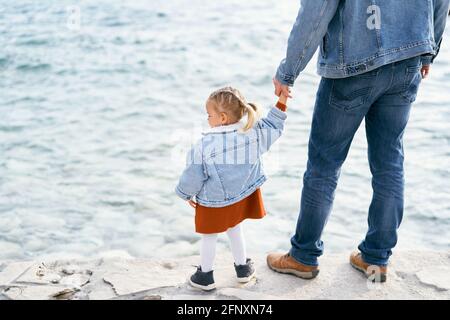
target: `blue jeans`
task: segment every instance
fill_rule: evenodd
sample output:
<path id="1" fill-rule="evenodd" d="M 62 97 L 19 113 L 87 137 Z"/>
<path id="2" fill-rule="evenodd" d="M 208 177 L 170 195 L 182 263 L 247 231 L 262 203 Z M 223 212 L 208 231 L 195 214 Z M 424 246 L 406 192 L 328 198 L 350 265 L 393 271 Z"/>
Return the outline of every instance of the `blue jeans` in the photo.
<path id="1" fill-rule="evenodd" d="M 309 139 L 307 168 L 304 174 L 300 211 L 295 234 L 291 239 L 291 256 L 301 263 L 314 266 L 318 265 L 317 259 L 323 252 L 323 243 L 320 238 L 332 208 L 335 191 L 340 173 L 340 169 L 346 158 L 354 135 L 364 118 L 368 145 L 368 156 L 372 180 L 373 194 L 368 214 L 368 231 L 364 240 L 359 245 L 363 260 L 370 264 L 387 265 L 392 249 L 397 243 L 397 233 L 403 214 L 404 175 L 403 170 L 403 133 L 408 121 L 411 104 L 415 99 L 421 79 L 421 60 L 419 56 L 388 64 L 369 72 L 351 77 L 338 79 L 322 78 L 316 97 L 311 130 Z"/>

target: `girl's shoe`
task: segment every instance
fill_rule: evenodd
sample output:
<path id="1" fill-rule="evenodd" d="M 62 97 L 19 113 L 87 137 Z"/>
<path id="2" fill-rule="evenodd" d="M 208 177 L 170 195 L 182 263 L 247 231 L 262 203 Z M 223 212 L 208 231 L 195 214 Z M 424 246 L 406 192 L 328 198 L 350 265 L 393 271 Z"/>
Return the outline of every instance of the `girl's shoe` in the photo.
<path id="1" fill-rule="evenodd" d="M 202 272 L 201 267 L 202 266 L 198 266 L 196 272 L 190 277 L 189 282 L 191 286 L 207 291 L 208 291 L 212 290 L 216 288 L 213 275 L 213 270 L 212 270 L 208 272 Z"/>
<path id="2" fill-rule="evenodd" d="M 253 266 L 253 262 L 249 257 L 246 261 L 246 264 L 242 265 L 238 265 L 234 264 L 235 269 L 238 281 L 239 282 L 244 283 L 248 282 L 253 278 L 254 278 L 256 274 L 255 269 Z"/>

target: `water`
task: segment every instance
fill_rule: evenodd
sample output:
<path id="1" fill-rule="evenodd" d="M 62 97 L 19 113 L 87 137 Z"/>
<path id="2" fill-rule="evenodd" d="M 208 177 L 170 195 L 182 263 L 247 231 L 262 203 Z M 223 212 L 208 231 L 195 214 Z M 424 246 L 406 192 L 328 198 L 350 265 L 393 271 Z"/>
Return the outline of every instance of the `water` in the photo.
<path id="1" fill-rule="evenodd" d="M 0 260 L 67 257 L 93 257 L 107 253 L 144 257 L 180 256 L 198 253 L 198 236 L 194 231 L 194 211 L 174 194 L 188 142 L 205 123 L 204 102 L 209 93 L 220 86 L 231 84 L 239 88 L 250 101 L 259 102 L 266 109 L 274 100 L 271 79 L 285 50 L 286 41 L 298 8 L 297 1 L 180 1 L 137 1 L 80 1 L 79 29 L 71 1 L 0 1 L 0 115 Z M 450 89 L 450 46 L 444 40 L 440 55 L 431 71 L 431 77 L 423 83 L 405 135 L 406 171 L 405 217 L 401 228 L 398 248 L 449 250 L 448 234 L 450 223 L 450 118 L 448 93 Z M 315 73 L 315 57 L 295 85 L 286 131 L 267 160 L 268 181 L 262 189 L 269 215 L 261 221 L 245 221 L 248 250 L 254 254 L 287 249 L 297 218 L 302 175 L 306 163 L 307 143 L 314 100 L 319 78 Z M 363 125 L 356 136 L 347 161 L 343 168 L 333 212 L 323 236 L 327 253 L 353 250 L 365 234 L 367 210 L 371 198 L 370 175 L 367 163 L 365 135 Z M 226 237 L 220 237 L 219 247 L 227 247 Z M 445 39 L 450 37 L 447 29 Z"/>

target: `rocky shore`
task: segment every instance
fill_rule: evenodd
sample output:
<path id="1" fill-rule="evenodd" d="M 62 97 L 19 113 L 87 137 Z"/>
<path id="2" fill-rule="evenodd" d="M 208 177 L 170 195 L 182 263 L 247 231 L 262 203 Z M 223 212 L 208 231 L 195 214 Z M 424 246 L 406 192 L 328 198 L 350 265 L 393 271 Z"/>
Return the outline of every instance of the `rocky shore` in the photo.
<path id="1" fill-rule="evenodd" d="M 148 300 L 161 299 L 234 299 L 246 300 L 285 299 L 450 299 L 450 252 L 406 251 L 394 252 L 389 269 L 388 280 L 386 284 L 371 284 L 349 265 L 347 255 L 341 254 L 323 256 L 320 260 L 321 272 L 315 280 L 303 280 L 292 276 L 275 273 L 266 267 L 265 256 L 254 257 L 258 278 L 244 285 L 238 283 L 235 279 L 232 256 L 226 252 L 217 254 L 215 273 L 217 289 L 208 293 L 190 287 L 185 281 L 194 270 L 194 266 L 198 263 L 198 257 L 194 256 L 178 259 L 157 259 L 147 260 L 116 257 L 105 257 L 93 260 L 72 260 L 5 262 L 0 264 L 0 300 L 17 299 L 128 299 Z"/>

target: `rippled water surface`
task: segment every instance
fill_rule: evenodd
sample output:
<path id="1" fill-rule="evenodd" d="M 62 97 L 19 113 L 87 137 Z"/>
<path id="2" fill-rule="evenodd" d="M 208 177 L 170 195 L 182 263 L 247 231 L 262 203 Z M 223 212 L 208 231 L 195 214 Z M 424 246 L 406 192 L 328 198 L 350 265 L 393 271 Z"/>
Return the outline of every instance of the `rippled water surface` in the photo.
<path id="1" fill-rule="evenodd" d="M 266 110 L 274 100 L 271 79 L 284 52 L 288 35 L 297 12 L 298 1 L 180 1 L 80 1 L 77 8 L 69 1 L 4 1 L 0 2 L 0 235 L 0 260 L 52 257 L 91 257 L 111 251 L 137 257 L 178 256 L 198 253 L 198 236 L 194 231 L 194 211 L 173 193 L 183 164 L 185 147 L 205 124 L 204 102 L 209 93 L 217 87 L 230 84 L 239 88 L 249 100 L 259 103 Z M 428 80 L 423 82 L 405 134 L 406 173 L 405 214 L 400 233 L 398 248 L 448 249 L 450 219 L 450 47 L 446 39 Z M 245 221 L 248 249 L 254 254 L 276 249 L 286 250 L 296 222 L 313 105 L 319 77 L 315 74 L 315 58 L 296 82 L 285 133 L 266 160 L 269 179 L 262 189 L 268 214 L 262 221 Z M 347 251 L 356 247 L 367 229 L 367 210 L 371 197 L 370 173 L 367 162 L 365 133 L 362 125 L 355 138 L 348 159 L 343 168 L 332 215 L 323 236 L 327 252 Z M 227 247 L 226 238 L 221 236 L 219 246 Z M 81 17 L 77 26 L 77 9 Z"/>

